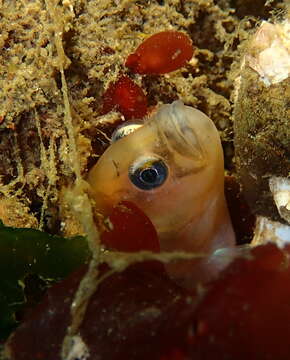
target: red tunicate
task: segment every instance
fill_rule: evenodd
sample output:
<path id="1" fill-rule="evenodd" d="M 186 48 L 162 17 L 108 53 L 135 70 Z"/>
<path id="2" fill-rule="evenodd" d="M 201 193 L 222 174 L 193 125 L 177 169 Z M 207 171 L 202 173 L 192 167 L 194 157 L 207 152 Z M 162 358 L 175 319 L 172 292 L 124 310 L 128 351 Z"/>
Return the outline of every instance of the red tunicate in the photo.
<path id="1" fill-rule="evenodd" d="M 144 74 L 165 74 L 177 70 L 186 64 L 192 57 L 194 48 L 190 39 L 185 33 L 174 31 L 164 31 L 153 35 L 145 40 L 137 49 L 133 54 L 129 55 L 124 65 L 128 67 L 135 73 Z"/>
<path id="2" fill-rule="evenodd" d="M 199 306 L 195 315 L 194 332 L 195 341 L 192 346 L 190 359 L 201 360 L 221 360 L 225 359 L 240 360 L 260 360 L 264 359 L 273 360 L 289 359 L 290 307 L 290 289 L 289 285 L 290 279 L 290 270 L 289 261 L 290 249 L 289 244 L 280 250 L 275 244 L 268 243 L 248 250 L 248 254 L 238 258 L 231 263 L 212 286 Z"/>
<path id="3" fill-rule="evenodd" d="M 128 77 L 123 75 L 115 83 L 111 83 L 106 91 L 103 96 L 103 107 L 102 112 L 104 115 L 115 108 L 123 114 L 126 119 L 139 118 L 144 117 L 147 113 L 147 100 L 146 96 L 141 88 L 136 84 Z"/>
<path id="4" fill-rule="evenodd" d="M 114 207 L 109 217 L 109 219 L 113 226 L 113 229 L 109 231 L 104 231 L 101 236 L 101 240 L 106 247 L 120 251 L 129 252 L 136 252 L 146 250 L 154 252 L 160 252 L 160 247 L 157 233 L 149 218 L 137 207 L 132 202 L 124 201 Z"/>
<path id="5" fill-rule="evenodd" d="M 229 266 L 220 274 L 216 280 L 208 284 L 196 283 L 196 291 L 184 289 L 170 279 L 162 267 L 154 267 L 147 262 L 139 263 L 130 266 L 121 272 L 117 272 L 100 282 L 95 292 L 90 298 L 79 329 L 79 334 L 88 349 L 90 360 L 98 359 L 115 360 L 125 359 L 136 360 L 183 360 L 187 359 L 202 360 L 289 360 L 290 310 L 290 266 L 289 262 L 290 246 L 287 245 L 282 249 L 271 243 L 253 248 L 244 248 L 242 254 L 237 256 Z M 71 320 L 71 306 L 80 282 L 87 270 L 85 266 L 60 283 L 49 289 L 44 301 L 28 314 L 5 345 L 12 360 L 60 360 L 62 344 Z M 101 277 L 107 268 L 99 269 Z"/>

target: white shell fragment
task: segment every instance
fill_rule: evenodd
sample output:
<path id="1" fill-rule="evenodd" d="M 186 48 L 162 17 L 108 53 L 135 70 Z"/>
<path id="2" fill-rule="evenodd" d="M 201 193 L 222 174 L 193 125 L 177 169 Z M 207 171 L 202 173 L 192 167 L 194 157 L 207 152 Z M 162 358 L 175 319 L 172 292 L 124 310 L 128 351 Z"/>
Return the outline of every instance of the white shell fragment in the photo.
<path id="1" fill-rule="evenodd" d="M 281 23 L 273 24 L 263 21 L 260 27 L 254 36 L 254 37 L 250 46 L 249 52 L 246 56 L 246 59 L 250 67 L 260 75 L 260 79 L 267 86 L 278 83 L 288 78 L 290 71 L 290 22 L 286 20 Z"/>
<path id="2" fill-rule="evenodd" d="M 283 248 L 285 245 L 290 243 L 290 226 L 283 224 L 279 222 L 273 221 L 265 217 L 259 216 L 261 217 L 257 217 L 255 230 L 254 233 L 254 237 L 251 243 L 251 246 L 255 246 L 267 243 L 268 242 L 274 242 L 278 247 Z"/>
<path id="3" fill-rule="evenodd" d="M 283 248 L 284 245 L 290 242 L 290 179 L 282 177 L 277 177 L 273 176 L 269 181 L 270 192 L 272 192 L 274 201 L 277 207 L 279 213 L 282 219 L 286 220 L 289 224 L 283 224 L 277 221 L 273 221 L 267 218 L 262 216 L 258 217 L 256 221 L 256 225 L 254 233 L 254 237 L 251 243 L 252 246 L 268 243 L 266 242 L 275 242 L 279 247 Z"/>
<path id="4" fill-rule="evenodd" d="M 271 191 L 273 195 L 274 201 L 276 205 L 281 218 L 288 222 L 290 226 L 290 179 L 281 177 L 272 177 L 269 181 L 269 186 Z"/>

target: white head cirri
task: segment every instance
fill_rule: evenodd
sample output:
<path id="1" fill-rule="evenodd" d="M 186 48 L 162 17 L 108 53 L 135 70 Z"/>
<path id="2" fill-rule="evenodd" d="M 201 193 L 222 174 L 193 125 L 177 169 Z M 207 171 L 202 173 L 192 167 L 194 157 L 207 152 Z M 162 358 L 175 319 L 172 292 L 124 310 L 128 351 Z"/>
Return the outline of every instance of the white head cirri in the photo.
<path id="1" fill-rule="evenodd" d="M 122 201 L 129 201 L 135 204 L 148 216 L 155 227 L 159 237 L 161 251 L 183 251 L 197 253 L 212 253 L 219 248 L 230 247 L 234 246 L 234 235 L 224 195 L 224 172 L 223 153 L 218 132 L 213 122 L 201 111 L 185 105 L 180 101 L 176 101 L 171 104 L 161 106 L 154 115 L 127 135 L 123 128 L 121 137 L 115 134 L 116 140 L 105 152 L 90 172 L 88 178 L 96 205 L 99 211 L 108 214 L 113 207 Z M 167 270 L 173 277 L 183 279 L 195 273 L 202 265 L 201 261 L 195 262 L 179 261 L 173 264 L 166 265 Z"/>

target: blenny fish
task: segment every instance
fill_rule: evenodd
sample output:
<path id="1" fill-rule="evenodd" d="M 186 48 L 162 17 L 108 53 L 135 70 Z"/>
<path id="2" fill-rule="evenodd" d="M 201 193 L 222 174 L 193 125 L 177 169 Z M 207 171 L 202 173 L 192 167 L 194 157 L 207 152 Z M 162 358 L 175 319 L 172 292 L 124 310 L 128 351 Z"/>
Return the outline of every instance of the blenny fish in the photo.
<path id="1" fill-rule="evenodd" d="M 235 238 L 224 195 L 224 170 L 223 153 L 219 134 L 213 122 L 202 112 L 189 106 L 185 106 L 179 99 L 171 104 L 161 106 L 152 116 L 142 123 L 127 126 L 130 130 L 126 131 L 126 125 L 116 131 L 113 137 L 112 143 L 89 172 L 88 181 L 91 186 L 96 208 L 102 213 L 107 215 L 114 206 L 123 201 L 128 201 L 133 203 L 147 215 L 156 229 L 159 239 L 161 251 L 181 251 L 210 254 L 221 248 L 233 247 L 235 243 Z M 168 271 L 178 278 L 191 271 L 188 267 L 188 262 L 166 265 Z"/>

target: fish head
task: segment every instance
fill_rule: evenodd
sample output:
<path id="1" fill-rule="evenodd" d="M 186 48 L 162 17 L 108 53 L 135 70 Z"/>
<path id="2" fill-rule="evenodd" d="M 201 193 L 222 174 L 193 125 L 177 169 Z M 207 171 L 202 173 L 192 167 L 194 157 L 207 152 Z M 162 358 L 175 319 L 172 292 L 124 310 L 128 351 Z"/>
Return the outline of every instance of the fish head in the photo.
<path id="1" fill-rule="evenodd" d="M 141 209 L 149 218 L 155 227 L 160 238 L 166 238 L 167 234 L 173 235 L 178 232 L 191 221 L 198 219 L 223 193 L 223 180 L 224 176 L 223 155 L 219 135 L 212 121 L 204 114 L 198 110 L 185 105 L 180 101 L 176 101 L 171 104 L 161 106 L 158 111 L 141 126 L 137 127 L 134 131 L 112 143 L 89 172 L 88 179 L 97 209 L 104 214 L 108 214 L 112 208 L 122 201 L 128 201 L 133 203 Z"/>

